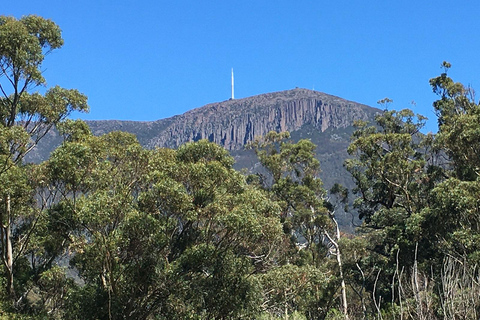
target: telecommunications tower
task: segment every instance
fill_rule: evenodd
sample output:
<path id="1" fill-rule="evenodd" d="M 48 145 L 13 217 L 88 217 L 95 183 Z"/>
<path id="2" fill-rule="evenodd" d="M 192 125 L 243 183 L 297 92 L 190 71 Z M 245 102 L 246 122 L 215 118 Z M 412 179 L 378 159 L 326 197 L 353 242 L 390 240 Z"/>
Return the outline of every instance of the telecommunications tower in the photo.
<path id="1" fill-rule="evenodd" d="M 233 67 L 231 70 L 231 100 L 235 99 L 234 98 L 234 78 Z"/>

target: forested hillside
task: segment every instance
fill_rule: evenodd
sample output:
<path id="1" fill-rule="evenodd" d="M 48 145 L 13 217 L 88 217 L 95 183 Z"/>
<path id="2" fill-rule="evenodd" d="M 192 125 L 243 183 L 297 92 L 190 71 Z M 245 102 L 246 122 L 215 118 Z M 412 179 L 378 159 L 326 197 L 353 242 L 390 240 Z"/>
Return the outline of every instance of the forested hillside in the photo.
<path id="1" fill-rule="evenodd" d="M 316 91 L 297 88 L 291 90 L 287 90 L 209 104 L 174 117 L 152 121 L 91 120 L 87 122 L 93 134 L 98 136 L 115 131 L 122 131 L 134 134 L 142 146 L 149 149 L 161 147 L 177 148 L 184 143 L 204 139 L 214 142 L 230 151 L 236 161 L 233 167 L 238 170 L 246 169 L 254 173 L 258 167 L 258 161 L 253 152 L 246 151 L 245 146 L 257 137 L 264 136 L 271 131 L 281 132 L 289 131 L 294 142 L 308 137 L 317 145 L 316 156 L 321 162 L 320 176 L 328 188 L 339 182 L 345 185 L 353 186 L 351 179 L 342 165 L 348 155 L 346 150 L 350 141 L 350 136 L 354 129 L 353 124 L 355 120 L 374 121 L 375 114 L 383 112 L 381 110 Z M 62 143 L 62 137 L 52 129 L 26 157 L 26 161 L 38 163 L 46 160 L 54 149 Z M 351 228 L 351 219 L 342 220 L 342 225 Z"/>
<path id="2" fill-rule="evenodd" d="M 234 169 L 234 158 L 222 147 L 205 139 L 171 148 L 145 149 L 133 134 L 117 131 L 95 136 L 85 122 L 67 119 L 72 110 L 88 111 L 87 98 L 76 90 L 54 87 L 41 94 L 32 90 L 46 82 L 41 73 L 44 55 L 64 44 L 57 24 L 34 15 L 18 19 L 1 16 L 0 21 L 1 96 L 0 101 L 0 244 L 2 267 L 0 273 L 0 319 L 478 319 L 480 315 L 480 276 L 477 267 L 480 261 L 480 109 L 472 90 L 448 77 L 449 63 L 443 62 L 444 72 L 429 81 L 438 98 L 433 105 L 438 117 L 438 134 L 420 135 L 425 118 L 410 110 L 386 111 L 376 116 L 374 123 L 357 122 L 348 151 L 352 158 L 343 164 L 356 184 L 352 191 L 337 183 L 326 191 L 319 176 L 320 163 L 315 157 L 315 144 L 307 138 L 292 143 L 289 133 L 272 131 L 248 144 L 264 170 L 252 175 Z M 60 133 L 63 141 L 47 160 L 36 165 L 22 160 L 54 126 Z M 354 235 L 340 232 L 337 211 L 351 201 L 363 222 Z"/>

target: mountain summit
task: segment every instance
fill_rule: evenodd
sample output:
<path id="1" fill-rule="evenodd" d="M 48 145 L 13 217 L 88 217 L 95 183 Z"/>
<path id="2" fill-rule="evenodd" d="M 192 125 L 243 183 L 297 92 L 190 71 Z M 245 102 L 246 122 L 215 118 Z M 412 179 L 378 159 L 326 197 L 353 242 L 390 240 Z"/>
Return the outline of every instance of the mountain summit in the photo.
<path id="1" fill-rule="evenodd" d="M 271 131 L 286 131 L 295 132 L 307 126 L 320 132 L 324 132 L 328 129 L 342 129 L 352 126 L 354 119 L 370 120 L 378 110 L 374 108 L 313 90 L 296 88 L 291 90 L 262 94 L 246 98 L 230 100 L 208 104 L 180 115 L 152 122 L 116 121 L 87 121 L 95 135 L 115 130 L 122 130 L 136 134 L 141 144 L 149 148 L 158 147 L 167 147 L 176 148 L 186 142 L 207 139 L 221 145 L 229 150 L 241 150 L 246 143 L 251 141 L 257 136 L 262 136 Z"/>
<path id="2" fill-rule="evenodd" d="M 251 150 L 245 150 L 244 145 L 258 136 L 264 136 L 270 131 L 290 131 L 293 140 L 307 138 L 317 145 L 317 156 L 320 161 L 322 170 L 321 177 L 327 188 L 337 182 L 350 186 L 351 180 L 343 167 L 343 162 L 348 156 L 346 150 L 350 141 L 350 136 L 354 129 L 352 124 L 356 120 L 372 121 L 375 114 L 381 110 L 320 92 L 306 89 L 295 89 L 263 94 L 245 98 L 213 103 L 194 109 L 183 114 L 161 120 L 144 122 L 111 120 L 87 121 L 93 133 L 99 135 L 114 131 L 125 131 L 135 134 L 140 143 L 146 148 L 165 147 L 176 148 L 186 142 L 207 139 L 223 146 L 235 157 L 237 169 L 243 168 L 252 169 L 258 161 Z M 27 161 L 39 162 L 48 158 L 48 154 L 61 143 L 61 138 L 52 130 L 29 155 Z"/>

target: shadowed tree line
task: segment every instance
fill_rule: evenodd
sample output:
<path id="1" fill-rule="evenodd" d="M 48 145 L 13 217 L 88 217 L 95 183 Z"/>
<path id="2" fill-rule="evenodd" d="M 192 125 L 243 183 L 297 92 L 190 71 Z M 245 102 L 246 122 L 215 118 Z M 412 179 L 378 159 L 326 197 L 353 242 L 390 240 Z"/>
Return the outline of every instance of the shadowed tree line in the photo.
<path id="1" fill-rule="evenodd" d="M 376 117 L 375 123 L 358 122 L 348 151 L 352 158 L 344 163 L 357 187 L 350 191 L 337 184 L 327 192 L 318 176 L 321 164 L 315 158 L 315 146 L 310 140 L 289 141 L 289 134 L 272 132 L 250 144 L 264 169 L 262 174 L 247 174 L 233 169 L 234 160 L 222 147 L 204 140 L 183 145 L 177 149 L 144 150 L 133 135 L 118 131 L 94 137 L 85 122 L 67 120 L 72 111 L 88 111 L 87 98 L 76 90 L 55 87 L 35 92 L 46 85 L 41 70 L 45 55 L 64 44 L 58 25 L 35 15 L 18 19 L 1 16 L 0 21 L 0 199 L 0 319 L 478 319 L 480 315 L 480 276 L 477 268 L 480 258 L 480 109 L 472 89 L 455 82 L 446 74 L 451 64 L 443 62 L 443 73 L 429 81 L 438 98 L 433 105 L 438 117 L 438 134 L 421 134 L 425 119 L 409 110 L 386 111 Z M 29 164 L 22 160 L 53 127 L 63 135 L 63 143 L 42 164 Z M 336 220 L 336 211 L 349 205 L 362 221 L 355 234 L 341 233 Z"/>

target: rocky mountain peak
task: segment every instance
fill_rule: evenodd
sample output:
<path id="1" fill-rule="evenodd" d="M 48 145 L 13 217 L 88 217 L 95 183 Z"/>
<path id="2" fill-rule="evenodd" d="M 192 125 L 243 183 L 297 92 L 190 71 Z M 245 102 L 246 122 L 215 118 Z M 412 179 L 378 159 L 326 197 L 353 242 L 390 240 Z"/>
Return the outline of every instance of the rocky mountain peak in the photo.
<path id="1" fill-rule="evenodd" d="M 127 121 L 111 120 L 87 121 L 93 133 L 99 135 L 118 130 L 135 134 L 140 143 L 147 148 L 164 147 L 176 148 L 186 142 L 207 139 L 223 146 L 230 151 L 242 150 L 245 144 L 251 141 L 257 136 L 264 136 L 270 131 L 289 131 L 296 134 L 297 138 L 310 138 L 317 141 L 317 135 L 330 129 L 335 130 L 350 129 L 355 119 L 372 120 L 378 109 L 313 90 L 295 88 L 295 89 L 263 94 L 245 98 L 213 103 L 192 110 L 180 115 L 156 121 Z M 31 152 L 28 161 L 39 162 L 46 159 L 52 150 L 61 143 L 61 138 L 53 131 L 41 141 L 40 145 Z M 338 139 L 328 140 L 327 145 L 334 143 L 339 147 Z M 344 137 L 344 143 L 348 142 L 348 137 Z M 318 145 L 326 142 L 316 141 Z"/>
<path id="2" fill-rule="evenodd" d="M 175 148 L 188 141 L 196 141 L 202 139 L 208 139 L 221 145 L 230 150 L 238 150 L 257 136 L 262 136 L 271 131 L 296 131 L 305 125 L 312 126 L 322 132 L 330 128 L 344 128 L 352 125 L 353 121 L 359 119 L 368 120 L 379 110 L 374 108 L 320 92 L 301 88 L 263 94 L 241 99 L 230 100 L 209 104 L 172 118 L 157 121 L 156 125 L 163 128 L 146 144 L 150 147 L 162 146 Z"/>

